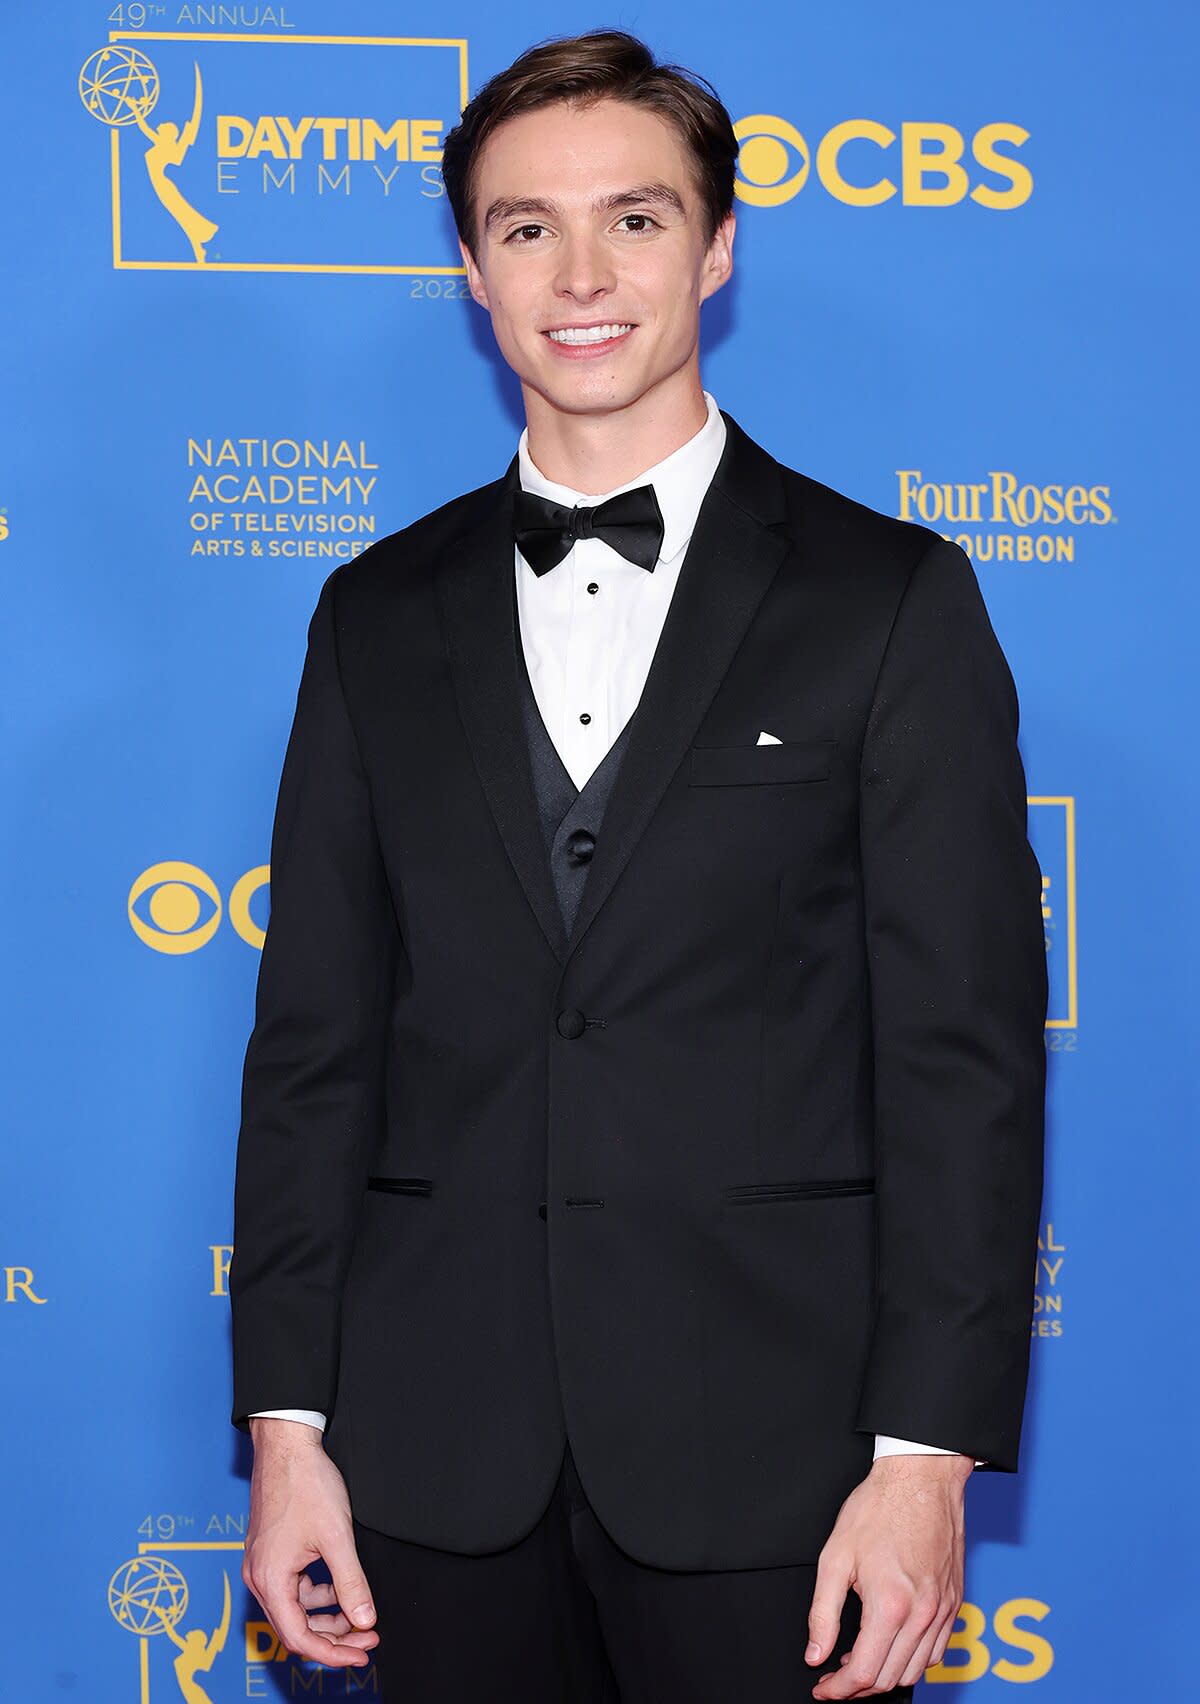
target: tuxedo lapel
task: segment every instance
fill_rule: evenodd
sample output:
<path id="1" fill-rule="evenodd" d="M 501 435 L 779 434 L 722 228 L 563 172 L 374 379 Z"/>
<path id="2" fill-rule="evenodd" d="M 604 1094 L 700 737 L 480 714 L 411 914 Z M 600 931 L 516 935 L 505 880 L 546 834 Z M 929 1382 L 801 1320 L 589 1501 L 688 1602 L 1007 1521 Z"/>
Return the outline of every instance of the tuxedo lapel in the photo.
<path id="1" fill-rule="evenodd" d="M 518 459 L 515 454 L 483 519 L 451 542 L 435 573 L 456 697 L 481 784 L 510 860 L 535 915 L 556 957 L 562 958 L 563 926 L 539 819 L 519 694 L 513 583 L 514 572 L 513 495 L 519 486 Z"/>
<path id="2" fill-rule="evenodd" d="M 726 445 L 700 509 L 613 785 L 573 928 L 563 948 L 561 920 L 537 810 L 519 697 L 513 600 L 514 544 L 512 526 L 513 495 L 520 482 L 516 455 L 482 518 L 456 540 L 436 573 L 456 694 L 480 779 L 511 862 L 550 946 L 564 965 L 613 889 L 692 738 L 791 543 L 779 525 L 786 517 L 780 466 L 722 410 L 727 430 Z"/>
<path id="3" fill-rule="evenodd" d="M 779 466 L 725 414 L 728 440 L 703 501 L 629 733 L 628 743 L 605 810 L 602 826 L 564 957 L 568 958 L 608 897 L 629 859 L 721 683 L 738 646 L 789 548 L 787 538 L 769 524 L 785 514 Z"/>

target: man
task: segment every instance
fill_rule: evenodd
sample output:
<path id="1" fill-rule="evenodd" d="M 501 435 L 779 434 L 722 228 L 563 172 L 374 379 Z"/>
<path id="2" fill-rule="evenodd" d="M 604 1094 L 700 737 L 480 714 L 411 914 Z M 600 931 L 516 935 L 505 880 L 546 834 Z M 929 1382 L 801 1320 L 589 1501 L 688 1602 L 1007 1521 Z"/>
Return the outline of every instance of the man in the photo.
<path id="1" fill-rule="evenodd" d="M 736 139 L 720 101 L 621 31 L 535 47 L 481 90 L 446 143 L 443 170 L 471 289 L 521 385 L 527 424 L 506 475 L 437 509 L 330 575 L 314 612 L 271 841 L 272 907 L 244 1076 L 232 1271 L 235 1419 L 256 1445 L 244 1575 L 288 1649 L 333 1666 L 377 1661 L 393 1700 L 676 1701 L 907 1698 L 924 1668 L 942 1657 L 963 1592 L 964 1483 L 975 1465 L 1015 1471 L 1029 1352 L 1030 1283 L 1040 1205 L 1046 980 L 1038 870 L 1027 840 L 1015 688 L 964 553 L 929 530 L 880 515 L 777 463 L 700 385 L 700 305 L 731 276 Z M 304 1571 L 322 1556 L 331 1586 Z"/>

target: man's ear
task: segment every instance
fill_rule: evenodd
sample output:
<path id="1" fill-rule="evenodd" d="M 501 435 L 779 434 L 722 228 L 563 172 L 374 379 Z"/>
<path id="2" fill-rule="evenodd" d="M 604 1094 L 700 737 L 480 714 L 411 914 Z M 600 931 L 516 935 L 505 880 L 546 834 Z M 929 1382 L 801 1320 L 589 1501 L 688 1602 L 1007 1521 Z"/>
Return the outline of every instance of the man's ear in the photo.
<path id="1" fill-rule="evenodd" d="M 483 278 L 466 244 L 460 236 L 458 240 L 460 251 L 466 270 L 469 288 L 472 296 L 479 305 L 490 311 L 490 307 Z"/>
<path id="2" fill-rule="evenodd" d="M 736 213 L 732 208 L 715 231 L 705 259 L 703 284 L 701 300 L 705 299 L 726 283 L 732 272 L 732 254 L 736 223 Z"/>

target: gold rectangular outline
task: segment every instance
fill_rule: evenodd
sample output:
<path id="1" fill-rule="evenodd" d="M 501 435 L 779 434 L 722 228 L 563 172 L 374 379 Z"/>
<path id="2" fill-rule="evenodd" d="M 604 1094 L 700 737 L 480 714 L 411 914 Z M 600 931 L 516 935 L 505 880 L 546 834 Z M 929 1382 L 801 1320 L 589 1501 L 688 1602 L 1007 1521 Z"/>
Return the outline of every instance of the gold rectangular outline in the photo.
<path id="1" fill-rule="evenodd" d="M 466 276 L 465 265 L 351 265 L 294 263 L 161 262 L 128 260 L 121 256 L 119 157 L 119 137 L 115 126 L 110 132 L 113 239 L 113 268 L 119 270 L 169 270 L 195 272 L 268 272 L 378 275 Z M 350 45 L 450 47 L 459 49 L 460 110 L 468 103 L 467 38 L 440 38 L 255 34 L 125 30 L 109 32 L 109 42 L 177 41 L 283 45 Z"/>
<path id="2" fill-rule="evenodd" d="M 1077 919 L 1076 908 L 1076 832 L 1074 796 L 1027 796 L 1028 806 L 1062 806 L 1065 813 L 1064 824 L 1065 828 L 1068 983 L 1068 1017 L 1055 1019 L 1047 1018 L 1045 1028 L 1050 1029 L 1078 1029 Z"/>

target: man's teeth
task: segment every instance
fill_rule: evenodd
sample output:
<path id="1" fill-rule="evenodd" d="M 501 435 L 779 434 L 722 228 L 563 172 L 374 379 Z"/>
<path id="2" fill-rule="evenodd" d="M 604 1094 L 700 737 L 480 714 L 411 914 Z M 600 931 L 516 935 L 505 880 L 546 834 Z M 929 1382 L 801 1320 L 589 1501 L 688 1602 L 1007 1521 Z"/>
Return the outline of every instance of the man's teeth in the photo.
<path id="1" fill-rule="evenodd" d="M 579 344 L 602 342 L 616 337 L 632 329 L 632 323 L 622 323 L 586 328 L 569 328 L 561 330 L 553 330 L 547 333 L 551 340 L 562 343 Z"/>

